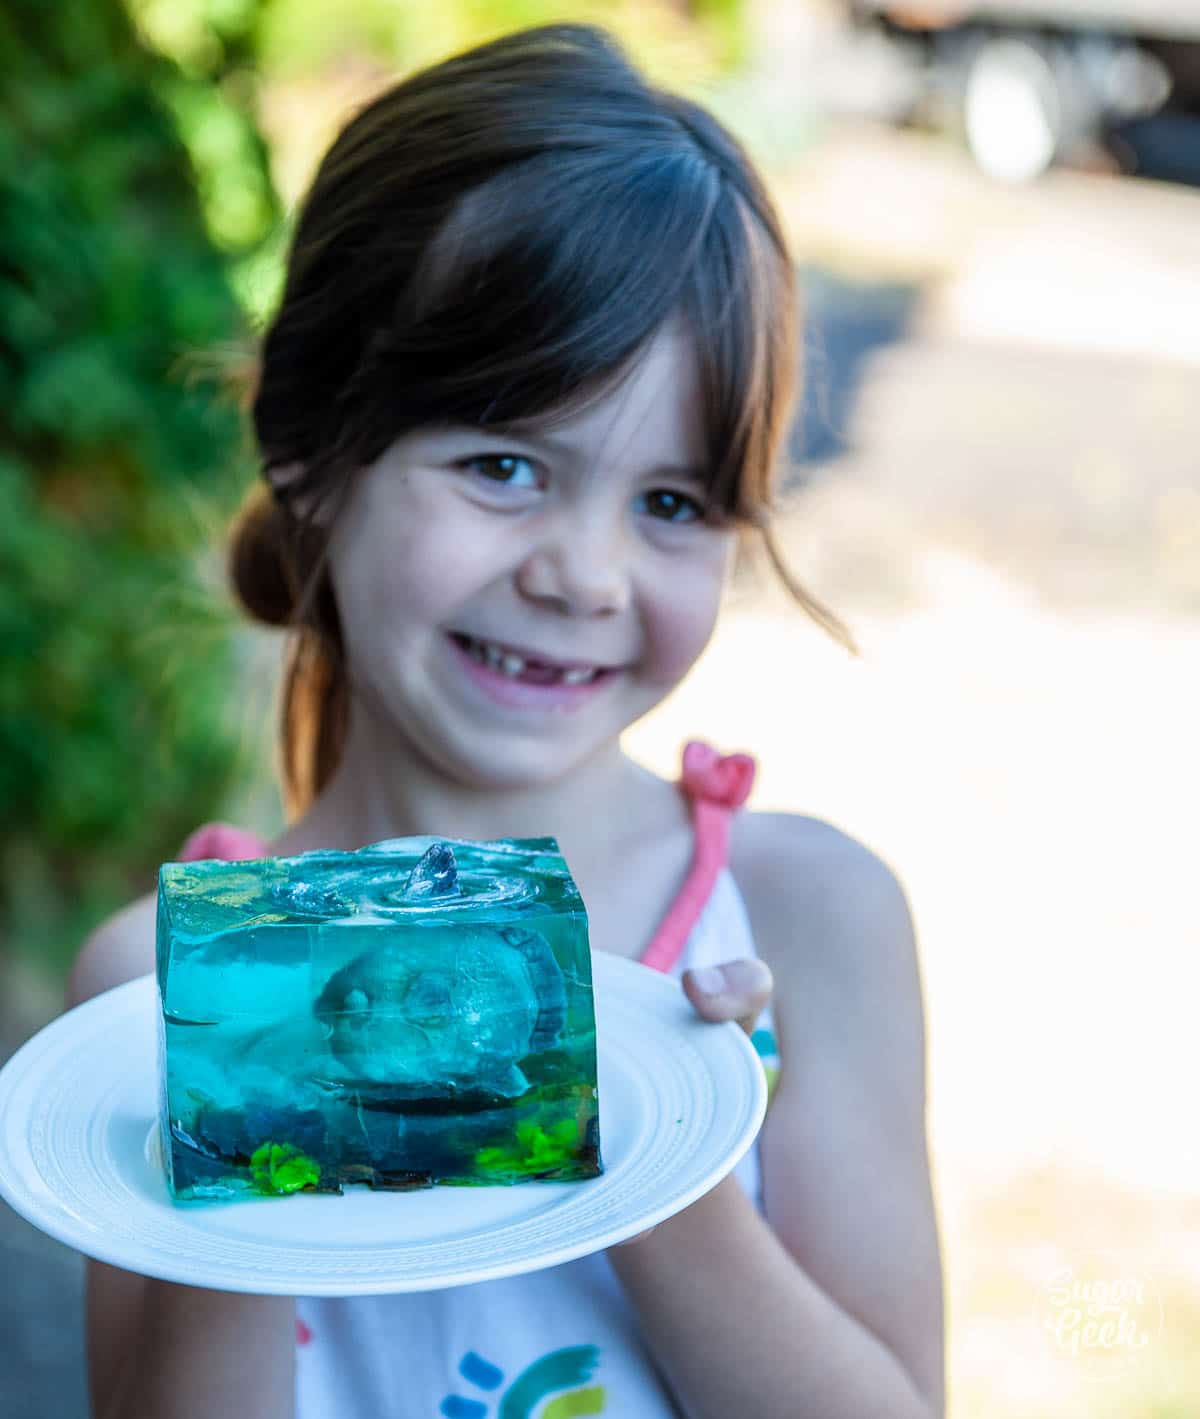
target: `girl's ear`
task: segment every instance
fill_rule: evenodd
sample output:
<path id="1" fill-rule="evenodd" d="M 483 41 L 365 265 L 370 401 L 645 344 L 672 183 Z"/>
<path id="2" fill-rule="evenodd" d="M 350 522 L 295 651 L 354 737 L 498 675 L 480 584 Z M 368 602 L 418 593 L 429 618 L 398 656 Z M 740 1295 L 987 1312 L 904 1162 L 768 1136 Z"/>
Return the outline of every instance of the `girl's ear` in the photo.
<path id="1" fill-rule="evenodd" d="M 303 477 L 305 466 L 302 462 L 297 461 L 284 465 L 277 465 L 269 467 L 265 470 L 264 476 L 273 493 L 277 496 L 284 495 L 296 481 Z"/>
<path id="2" fill-rule="evenodd" d="M 267 468 L 264 475 L 276 502 L 287 506 L 288 510 L 298 519 L 306 521 L 311 517 L 319 524 L 323 521 L 322 503 L 316 492 L 294 493 L 293 489 L 302 482 L 307 471 L 305 463 L 297 461 Z"/>

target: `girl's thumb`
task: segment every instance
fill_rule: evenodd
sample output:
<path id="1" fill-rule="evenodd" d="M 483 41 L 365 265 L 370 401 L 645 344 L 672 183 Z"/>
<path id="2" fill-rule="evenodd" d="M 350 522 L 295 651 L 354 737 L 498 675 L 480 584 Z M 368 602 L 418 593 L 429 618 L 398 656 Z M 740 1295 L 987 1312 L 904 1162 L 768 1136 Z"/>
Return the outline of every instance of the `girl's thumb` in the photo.
<path id="1" fill-rule="evenodd" d="M 772 993 L 773 981 L 769 967 L 758 957 L 749 957 L 711 966 L 684 971 L 683 981 L 685 993 L 702 1018 L 715 1022 L 736 1020 L 747 1033 L 751 1033 L 758 1017 L 769 1001 Z"/>

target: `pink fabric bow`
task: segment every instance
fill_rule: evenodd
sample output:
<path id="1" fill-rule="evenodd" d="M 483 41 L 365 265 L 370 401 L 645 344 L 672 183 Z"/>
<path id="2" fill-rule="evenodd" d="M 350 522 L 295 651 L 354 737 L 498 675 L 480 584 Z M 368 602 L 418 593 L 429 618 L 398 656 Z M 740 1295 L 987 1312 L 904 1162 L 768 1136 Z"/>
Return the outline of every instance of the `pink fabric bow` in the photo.
<path id="1" fill-rule="evenodd" d="M 749 795 L 755 774 L 755 761 L 751 756 L 741 753 L 722 756 L 710 746 L 700 741 L 691 741 L 685 746 L 682 762 L 682 785 L 691 797 L 714 803 L 730 810 L 740 807 Z"/>

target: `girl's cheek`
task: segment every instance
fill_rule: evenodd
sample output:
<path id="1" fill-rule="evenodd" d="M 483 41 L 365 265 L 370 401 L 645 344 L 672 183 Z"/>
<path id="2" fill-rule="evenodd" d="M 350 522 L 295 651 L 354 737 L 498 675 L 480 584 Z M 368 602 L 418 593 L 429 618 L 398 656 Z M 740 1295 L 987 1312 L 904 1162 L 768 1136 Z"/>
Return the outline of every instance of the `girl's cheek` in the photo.
<path id="1" fill-rule="evenodd" d="M 418 619 L 441 610 L 471 570 L 473 554 L 470 540 L 456 535 L 416 491 L 399 482 L 382 496 L 381 479 L 364 488 L 365 497 L 347 510 L 344 523 L 336 530 L 332 549 L 339 606 L 351 619 L 357 611 L 394 618 L 397 614 Z"/>
<path id="2" fill-rule="evenodd" d="M 651 660 L 655 679 L 666 685 L 672 685 L 682 679 L 706 647 L 714 631 L 721 601 L 723 578 L 714 573 L 674 580 L 670 601 L 657 604 L 648 627 L 652 652 Z"/>

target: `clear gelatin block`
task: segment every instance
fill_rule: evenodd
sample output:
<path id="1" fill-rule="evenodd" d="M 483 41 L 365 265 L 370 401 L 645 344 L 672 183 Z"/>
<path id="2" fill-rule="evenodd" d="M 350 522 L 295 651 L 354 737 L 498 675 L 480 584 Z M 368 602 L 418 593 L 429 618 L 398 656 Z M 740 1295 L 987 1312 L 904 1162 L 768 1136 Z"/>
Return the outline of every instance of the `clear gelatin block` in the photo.
<path id="1" fill-rule="evenodd" d="M 553 838 L 475 843 L 410 837 L 357 850 L 238 862 L 167 863 L 160 870 L 157 941 L 163 1141 L 171 1193 L 179 1202 L 303 1191 L 337 1192 L 355 1181 L 383 1189 L 586 1179 L 601 1172 L 594 1016 L 586 912 Z"/>

